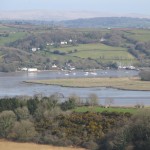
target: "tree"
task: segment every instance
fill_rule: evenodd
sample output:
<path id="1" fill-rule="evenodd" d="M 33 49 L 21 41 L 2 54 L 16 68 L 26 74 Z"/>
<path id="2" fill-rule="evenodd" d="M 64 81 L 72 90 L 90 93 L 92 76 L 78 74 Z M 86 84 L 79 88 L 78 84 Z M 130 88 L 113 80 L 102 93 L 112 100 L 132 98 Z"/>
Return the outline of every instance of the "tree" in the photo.
<path id="1" fill-rule="evenodd" d="M 89 105 L 94 106 L 99 104 L 99 100 L 98 96 L 94 93 L 91 93 L 88 97 L 88 101 Z"/>
<path id="2" fill-rule="evenodd" d="M 29 111 L 31 115 L 33 115 L 37 108 L 39 103 L 39 101 L 36 97 L 33 99 L 31 99 L 27 101 L 27 106 Z"/>
<path id="3" fill-rule="evenodd" d="M 30 116 L 28 108 L 25 106 L 21 108 L 22 107 L 20 107 L 15 110 L 16 117 L 17 115 L 17 120 L 24 120 L 29 119 Z"/>
<path id="4" fill-rule="evenodd" d="M 76 105 L 80 105 L 81 103 L 80 97 L 73 93 L 73 94 L 70 95 L 69 98 L 70 99 L 74 100 L 76 104 Z"/>
<path id="5" fill-rule="evenodd" d="M 141 80 L 146 81 L 150 81 L 150 71 L 146 70 L 144 70 L 140 72 L 139 75 L 141 78 Z"/>
<path id="6" fill-rule="evenodd" d="M 70 98 L 69 99 L 69 100 L 62 103 L 61 102 L 61 106 L 60 104 L 62 110 L 66 111 L 67 110 L 74 109 L 76 107 L 76 103 L 74 99 Z"/>
<path id="7" fill-rule="evenodd" d="M 114 101 L 112 98 L 106 98 L 105 101 L 105 106 L 108 107 L 106 106 L 110 107 L 112 103 L 113 105 Z"/>
<path id="8" fill-rule="evenodd" d="M 29 141 L 33 139 L 35 137 L 36 133 L 35 128 L 33 123 L 28 120 L 21 120 L 20 122 L 16 122 L 14 126 L 10 135 L 11 138 L 16 139 L 22 141 Z"/>
<path id="9" fill-rule="evenodd" d="M 16 117 L 13 111 L 4 111 L 0 113 L 0 136 L 6 138 L 8 135 L 14 124 L 16 120 Z"/>

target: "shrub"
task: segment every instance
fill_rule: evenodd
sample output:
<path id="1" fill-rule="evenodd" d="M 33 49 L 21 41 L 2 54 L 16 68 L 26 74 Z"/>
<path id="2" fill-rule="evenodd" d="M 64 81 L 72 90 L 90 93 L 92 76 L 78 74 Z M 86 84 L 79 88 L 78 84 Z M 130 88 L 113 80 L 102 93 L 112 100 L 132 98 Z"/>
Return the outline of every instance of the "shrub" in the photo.
<path id="1" fill-rule="evenodd" d="M 22 107 L 17 108 L 15 111 L 16 117 L 17 115 L 17 120 L 24 120 L 29 119 L 30 116 L 28 108 L 24 106 L 25 107 L 20 108 Z"/>
<path id="2" fill-rule="evenodd" d="M 5 137 L 5 139 L 8 135 L 14 124 L 16 120 L 16 117 L 13 111 L 4 111 L 0 113 L 0 135 L 1 137 Z"/>
<path id="3" fill-rule="evenodd" d="M 28 120 L 21 120 L 20 122 L 16 122 L 13 128 L 12 129 L 10 136 L 11 138 L 16 139 L 20 141 L 29 141 L 33 139 L 36 134 L 35 127 L 34 129 L 34 124 Z"/>
<path id="4" fill-rule="evenodd" d="M 69 100 L 62 103 L 61 102 L 61 106 L 60 104 L 62 110 L 66 111 L 67 110 L 73 109 L 77 106 L 76 105 L 75 99 L 69 98 Z"/>
<path id="5" fill-rule="evenodd" d="M 146 81 L 150 81 L 150 71 L 148 71 L 144 70 L 140 72 L 139 75 L 141 78 L 141 80 Z"/>

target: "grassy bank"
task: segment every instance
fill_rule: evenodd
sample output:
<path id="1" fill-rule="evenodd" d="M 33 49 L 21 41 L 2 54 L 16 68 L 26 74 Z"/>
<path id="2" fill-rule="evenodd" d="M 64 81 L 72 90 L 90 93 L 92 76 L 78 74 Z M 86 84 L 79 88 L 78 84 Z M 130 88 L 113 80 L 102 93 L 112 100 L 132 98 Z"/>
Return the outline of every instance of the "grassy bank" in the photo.
<path id="1" fill-rule="evenodd" d="M 104 108 L 96 106 L 90 107 L 84 106 L 82 107 L 78 107 L 73 110 L 76 112 L 88 112 L 86 111 L 93 112 L 100 112 L 100 113 L 105 111 L 110 112 L 116 112 L 121 113 L 119 112 L 125 113 L 129 113 L 133 114 L 137 112 L 139 110 L 135 108 L 130 108 L 116 107 Z"/>
<path id="2" fill-rule="evenodd" d="M 65 87 L 79 87 L 83 88 L 94 87 L 107 87 L 119 89 L 128 90 L 148 91 L 150 91 L 150 82 L 148 81 L 142 81 L 138 78 L 72 78 L 68 79 L 57 79 L 43 80 L 39 80 L 27 81 L 27 83 L 43 84 L 50 85 L 57 85 Z"/>

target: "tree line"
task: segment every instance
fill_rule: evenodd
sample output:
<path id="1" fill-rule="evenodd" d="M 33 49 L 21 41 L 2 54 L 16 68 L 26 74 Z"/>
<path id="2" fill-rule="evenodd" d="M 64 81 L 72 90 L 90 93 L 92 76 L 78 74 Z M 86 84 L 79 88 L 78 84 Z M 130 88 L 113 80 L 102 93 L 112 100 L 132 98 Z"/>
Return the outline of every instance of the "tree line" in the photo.
<path id="1" fill-rule="evenodd" d="M 0 99 L 0 138 L 4 138 L 10 140 L 26 142 L 30 141 L 38 143 L 49 144 L 60 146 L 69 146 L 82 147 L 93 150 L 103 150 L 101 149 L 110 150 L 146 150 L 150 149 L 150 124 L 149 120 L 150 114 L 149 110 L 139 111 L 141 112 L 134 115 L 129 113 L 105 112 L 100 113 L 92 112 L 79 113 L 72 111 L 76 106 L 80 106 L 81 104 L 80 98 L 74 95 L 69 97 L 66 101 L 60 102 L 58 94 L 54 94 L 48 97 L 43 97 L 39 95 L 32 97 L 25 97 L 3 98 Z M 89 96 L 90 108 L 97 104 L 97 98 L 94 94 Z"/>

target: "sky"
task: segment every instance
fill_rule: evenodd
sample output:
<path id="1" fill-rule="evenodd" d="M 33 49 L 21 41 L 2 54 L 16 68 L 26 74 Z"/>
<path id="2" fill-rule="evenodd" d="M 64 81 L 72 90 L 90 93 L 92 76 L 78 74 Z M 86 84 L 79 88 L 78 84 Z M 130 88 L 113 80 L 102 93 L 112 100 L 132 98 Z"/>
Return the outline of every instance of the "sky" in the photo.
<path id="1" fill-rule="evenodd" d="M 150 0 L 0 0 L 0 11 L 20 10 L 40 10 L 59 11 L 97 11 L 101 12 L 118 13 L 122 13 L 126 14 L 133 13 L 148 15 L 150 15 L 150 10 L 149 8 L 150 4 Z"/>

